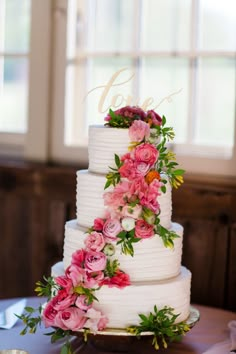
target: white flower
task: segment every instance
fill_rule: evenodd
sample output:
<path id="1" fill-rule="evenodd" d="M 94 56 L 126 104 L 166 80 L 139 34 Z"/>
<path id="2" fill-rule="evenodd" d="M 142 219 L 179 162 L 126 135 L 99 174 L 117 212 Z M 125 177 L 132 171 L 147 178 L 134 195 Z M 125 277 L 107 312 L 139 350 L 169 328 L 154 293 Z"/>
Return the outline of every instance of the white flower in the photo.
<path id="1" fill-rule="evenodd" d="M 134 229 L 135 225 L 135 220 L 133 218 L 129 217 L 124 217 L 126 218 L 123 218 L 121 223 L 124 230 L 127 231 L 132 231 L 130 230 Z"/>

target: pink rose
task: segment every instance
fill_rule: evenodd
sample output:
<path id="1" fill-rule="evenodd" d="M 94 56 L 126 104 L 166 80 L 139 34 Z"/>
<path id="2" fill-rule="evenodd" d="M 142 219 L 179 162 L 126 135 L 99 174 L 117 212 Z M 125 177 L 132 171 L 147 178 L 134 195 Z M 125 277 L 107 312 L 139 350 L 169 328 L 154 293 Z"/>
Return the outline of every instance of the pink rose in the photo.
<path id="1" fill-rule="evenodd" d="M 110 278 L 106 278 L 103 280 L 102 285 L 108 285 L 108 287 L 114 287 L 123 288 L 130 285 L 130 279 L 129 275 L 125 273 L 120 270 L 117 270 L 114 276 Z"/>
<path id="2" fill-rule="evenodd" d="M 84 249 L 80 249 L 76 251 L 72 254 L 72 259 L 71 264 L 77 265 L 79 267 L 83 267 L 84 259 L 85 259 L 86 251 Z"/>
<path id="3" fill-rule="evenodd" d="M 147 110 L 147 117 L 148 121 L 150 119 L 152 123 L 152 125 L 156 125 L 160 126 L 162 122 L 162 118 L 153 110 L 149 110 L 148 112 Z"/>
<path id="4" fill-rule="evenodd" d="M 102 231 L 104 223 L 104 219 L 100 218 L 96 218 L 94 221 L 94 223 L 93 227 L 95 231 Z"/>
<path id="5" fill-rule="evenodd" d="M 84 325 L 87 319 L 84 312 L 80 309 L 76 307 L 69 307 L 69 308 L 59 312 L 58 313 L 55 318 L 55 323 L 56 327 L 63 328 L 61 329 L 76 331 L 84 327 Z"/>
<path id="6" fill-rule="evenodd" d="M 42 319 L 46 328 L 49 327 L 54 326 L 55 324 L 55 318 L 58 312 L 54 307 L 54 304 L 53 297 L 47 304 L 43 311 L 42 315 Z"/>
<path id="7" fill-rule="evenodd" d="M 107 259 L 104 253 L 100 252 L 88 251 L 85 258 L 85 267 L 88 272 L 98 272 L 104 270 L 106 266 Z"/>
<path id="8" fill-rule="evenodd" d="M 103 233 L 107 242 L 114 241 L 116 240 L 116 237 L 122 229 L 121 226 L 120 221 L 117 219 L 108 219 L 105 223 L 103 229 Z"/>
<path id="9" fill-rule="evenodd" d="M 133 206 L 127 205 L 122 208 L 122 216 L 127 217 L 131 217 L 135 219 L 138 219 L 140 216 L 142 212 L 142 206 L 140 204 L 136 204 L 136 205 L 132 207 Z"/>
<path id="10" fill-rule="evenodd" d="M 87 250 L 98 252 L 102 250 L 103 249 L 105 245 L 105 241 L 102 233 L 94 231 L 95 232 L 91 232 L 86 238 L 84 242 Z"/>
<path id="11" fill-rule="evenodd" d="M 53 299 L 53 305 L 55 310 L 60 311 L 65 309 L 74 304 L 76 299 L 76 295 L 75 294 L 67 295 L 69 294 L 65 291 L 67 290 L 59 290 L 57 294 Z"/>
<path id="12" fill-rule="evenodd" d="M 135 161 L 140 162 L 144 162 L 149 165 L 150 165 L 150 167 L 154 165 L 157 160 L 159 153 L 155 146 L 151 144 L 147 143 L 143 143 L 143 144 L 137 146 L 132 152 L 134 155 L 134 157 Z"/>
<path id="13" fill-rule="evenodd" d="M 92 308 L 88 310 L 86 314 L 87 318 L 88 318 L 85 324 L 85 327 L 90 329 L 93 333 L 95 333 L 99 330 L 103 330 L 106 326 L 108 322 L 108 320 L 101 312 L 96 310 L 93 308 Z"/>
<path id="14" fill-rule="evenodd" d="M 71 264 L 66 270 L 66 275 L 72 282 L 73 286 L 77 286 L 83 282 L 85 271 L 83 268 L 79 267 L 74 264 Z"/>
<path id="15" fill-rule="evenodd" d="M 132 124 L 129 129 L 129 135 L 131 142 L 140 142 L 144 140 L 144 139 L 148 139 L 150 135 L 150 128 L 148 124 L 143 121 L 139 120 L 135 120 Z"/>
<path id="16" fill-rule="evenodd" d="M 150 166 L 150 165 L 144 162 L 138 162 L 136 160 L 134 164 L 135 172 L 136 177 L 143 176 L 144 176 L 149 172 Z"/>
<path id="17" fill-rule="evenodd" d="M 64 275 L 63 276 L 59 276 L 55 278 L 55 281 L 57 285 L 58 285 L 67 291 L 68 294 L 73 292 L 73 285 L 71 279 Z"/>
<path id="18" fill-rule="evenodd" d="M 135 237 L 145 239 L 143 238 L 148 238 L 153 236 L 154 234 L 154 227 L 153 225 L 149 225 L 145 220 L 139 220 L 136 222 L 135 229 Z"/>
<path id="19" fill-rule="evenodd" d="M 85 295 L 81 295 L 77 297 L 75 304 L 79 309 L 86 311 L 93 306 L 91 305 L 93 304 L 88 304 L 88 300 L 86 296 Z"/>
<path id="20" fill-rule="evenodd" d="M 96 286 L 100 286 L 100 284 L 104 277 L 104 275 L 103 271 L 99 271 L 93 272 L 89 271 L 85 273 L 84 283 L 85 287 L 90 288 L 94 288 Z"/>

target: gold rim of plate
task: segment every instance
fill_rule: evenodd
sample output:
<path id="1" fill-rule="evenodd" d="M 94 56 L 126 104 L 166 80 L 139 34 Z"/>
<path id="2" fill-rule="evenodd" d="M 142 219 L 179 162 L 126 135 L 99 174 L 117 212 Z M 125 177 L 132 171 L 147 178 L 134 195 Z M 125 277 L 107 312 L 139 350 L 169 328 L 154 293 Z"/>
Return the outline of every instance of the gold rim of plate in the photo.
<path id="1" fill-rule="evenodd" d="M 126 329 L 111 328 L 107 328 L 105 329 L 97 332 L 96 335 L 116 336 L 137 336 L 134 334 L 130 333 L 126 331 Z M 193 306 L 190 306 L 190 312 L 189 316 L 186 321 L 187 324 L 189 325 L 190 329 L 194 327 L 197 322 L 199 321 L 200 317 L 200 313 L 198 309 Z M 143 332 L 139 335 L 144 336 L 150 336 L 154 334 L 151 332 Z M 79 330 L 80 333 L 84 331 L 85 330 Z"/>

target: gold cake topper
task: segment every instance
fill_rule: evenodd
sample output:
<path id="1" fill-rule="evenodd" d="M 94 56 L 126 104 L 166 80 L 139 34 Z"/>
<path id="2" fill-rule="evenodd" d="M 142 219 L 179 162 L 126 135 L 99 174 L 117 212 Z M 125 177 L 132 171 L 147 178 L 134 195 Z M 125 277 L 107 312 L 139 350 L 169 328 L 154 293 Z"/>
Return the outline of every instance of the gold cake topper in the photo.
<path id="1" fill-rule="evenodd" d="M 182 88 L 164 97 L 156 102 L 153 96 L 148 97 L 143 100 L 143 102 L 138 98 L 131 95 L 124 96 L 122 93 L 118 93 L 112 96 L 108 106 L 105 106 L 108 100 L 108 96 L 113 88 L 118 86 L 122 86 L 133 80 L 135 76 L 135 71 L 134 71 L 126 67 L 120 69 L 113 74 L 105 85 L 100 85 L 95 87 L 88 91 L 84 99 L 85 100 L 88 96 L 88 95 L 97 90 L 102 90 L 98 103 L 98 113 L 105 113 L 109 111 L 109 108 L 113 107 L 114 109 L 118 109 L 119 107 L 133 105 L 137 105 L 141 107 L 145 111 L 149 109 L 155 110 L 162 104 L 167 101 L 169 103 L 173 102 L 173 97 L 181 92 Z M 122 73 L 130 71 L 130 75 L 126 80 L 119 82 L 116 81 L 121 75 Z"/>

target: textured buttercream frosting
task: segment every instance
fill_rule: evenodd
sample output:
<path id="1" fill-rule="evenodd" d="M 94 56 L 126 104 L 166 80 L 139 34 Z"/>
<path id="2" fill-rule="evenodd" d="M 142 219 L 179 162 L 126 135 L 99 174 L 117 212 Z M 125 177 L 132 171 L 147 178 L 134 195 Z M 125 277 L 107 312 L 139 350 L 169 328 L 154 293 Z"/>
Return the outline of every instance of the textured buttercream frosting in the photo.
<path id="1" fill-rule="evenodd" d="M 91 227 L 95 218 L 104 217 L 106 212 L 104 205 L 103 195 L 105 191 L 109 191 L 113 188 L 106 189 L 104 192 L 104 188 L 106 181 L 105 175 L 98 174 L 92 173 L 87 170 L 81 170 L 77 172 L 77 181 L 76 200 L 76 204 L 77 216 L 78 224 L 85 227 Z M 159 192 L 162 194 L 157 198 L 161 211 L 160 215 L 160 224 L 167 229 L 170 228 L 171 223 L 172 207 L 172 202 L 171 187 L 169 181 L 166 185 L 166 193 Z"/>
<path id="2" fill-rule="evenodd" d="M 191 273 L 185 267 L 181 267 L 181 270 L 178 276 L 167 280 L 157 281 L 131 282 L 133 284 L 122 289 L 112 287 L 104 286 L 95 294 L 98 300 L 99 301 L 94 303 L 94 307 L 106 314 L 109 319 L 108 327 L 115 328 L 125 328 L 131 325 L 138 325 L 140 320 L 138 315 L 139 313 L 146 314 L 153 311 L 154 304 L 159 310 L 165 306 L 169 306 L 174 308 L 174 314 L 180 314 L 177 318 L 176 322 L 180 322 L 187 319 L 189 315 L 190 303 L 190 295 Z M 64 274 L 63 262 L 55 264 L 52 268 L 52 276 L 55 277 Z"/>
<path id="3" fill-rule="evenodd" d="M 109 172 L 109 167 L 115 167 L 114 154 L 121 156 L 127 152 L 130 141 L 129 136 L 128 129 L 119 128 L 115 128 L 99 125 L 93 125 L 89 127 L 89 144 L 88 148 L 89 160 L 89 170 L 92 172 L 105 174 Z"/>
<path id="4" fill-rule="evenodd" d="M 153 237 L 139 241 L 138 243 L 134 244 L 134 256 L 126 255 L 121 253 L 120 245 L 116 245 L 116 251 L 113 257 L 120 262 L 120 268 L 128 274 L 129 274 L 131 281 L 157 280 L 169 278 L 178 275 L 180 271 L 182 251 L 183 231 L 182 226 L 176 223 L 172 223 L 171 230 L 176 232 L 180 237 L 174 240 L 174 249 L 166 248 L 163 244 L 163 242 L 159 235 L 154 235 Z M 65 228 L 64 253 L 63 263 L 65 269 L 69 266 L 73 252 L 84 247 L 84 240 L 86 236 L 86 229 L 82 228 L 78 225 L 76 220 L 73 220 L 66 223 Z"/>

